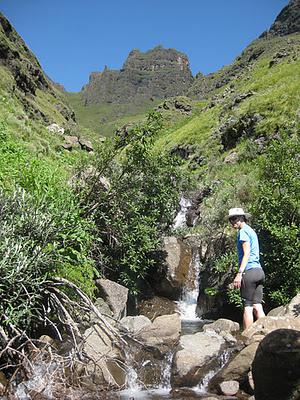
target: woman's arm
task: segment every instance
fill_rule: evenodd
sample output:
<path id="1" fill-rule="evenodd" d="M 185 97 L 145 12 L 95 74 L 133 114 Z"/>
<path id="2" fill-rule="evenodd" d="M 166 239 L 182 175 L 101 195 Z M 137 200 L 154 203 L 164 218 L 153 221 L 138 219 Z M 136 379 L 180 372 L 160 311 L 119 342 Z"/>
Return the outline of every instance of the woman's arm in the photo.
<path id="1" fill-rule="evenodd" d="M 250 255 L 250 242 L 248 241 L 243 241 L 242 245 L 243 253 L 243 257 L 241 263 L 239 267 L 239 270 L 235 278 L 233 283 L 235 288 L 240 288 L 241 284 L 242 276 L 242 274 L 244 271 L 248 262 Z"/>

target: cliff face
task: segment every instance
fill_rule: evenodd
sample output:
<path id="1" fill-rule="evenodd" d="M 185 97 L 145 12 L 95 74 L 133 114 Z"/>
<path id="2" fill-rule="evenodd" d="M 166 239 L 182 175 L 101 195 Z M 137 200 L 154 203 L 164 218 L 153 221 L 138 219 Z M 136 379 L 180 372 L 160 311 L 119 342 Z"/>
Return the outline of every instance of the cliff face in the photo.
<path id="1" fill-rule="evenodd" d="M 300 0 L 291 0 L 289 3 L 279 14 L 268 32 L 269 35 L 283 36 L 295 33 L 300 32 Z"/>
<path id="2" fill-rule="evenodd" d="M 106 67 L 103 72 L 95 72 L 91 74 L 89 82 L 82 90 L 82 94 L 85 104 L 102 103 L 124 103 L 131 101 L 149 100 L 151 98 L 161 99 L 186 93 L 193 81 L 188 59 L 186 55 L 173 49 L 165 49 L 160 46 L 143 53 L 138 50 L 131 51 L 121 70 L 110 70 Z"/>

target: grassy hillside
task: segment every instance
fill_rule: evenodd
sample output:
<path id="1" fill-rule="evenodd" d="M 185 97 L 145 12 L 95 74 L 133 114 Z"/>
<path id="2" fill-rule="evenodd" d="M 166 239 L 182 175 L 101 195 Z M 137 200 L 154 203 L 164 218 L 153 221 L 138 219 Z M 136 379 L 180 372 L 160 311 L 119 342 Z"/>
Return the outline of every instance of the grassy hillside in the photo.
<path id="1" fill-rule="evenodd" d="M 120 104 L 106 103 L 104 104 L 84 105 L 81 93 L 67 93 L 65 97 L 75 112 L 78 123 L 82 126 L 87 128 L 101 136 L 109 137 L 113 135 L 117 129 L 127 124 L 136 122 L 143 119 L 147 114 L 159 101 L 156 100 L 137 104 L 135 103 Z"/>
<path id="2" fill-rule="evenodd" d="M 254 46 L 264 48 L 264 52 L 251 65 L 229 81 L 226 85 L 213 91 L 205 96 L 204 100 L 198 102 L 192 115 L 187 119 L 164 130 L 155 144 L 158 152 L 165 151 L 172 152 L 178 145 L 184 148 L 192 148 L 194 154 L 190 154 L 186 161 L 198 178 L 200 185 L 210 184 L 214 181 L 219 182 L 215 193 L 209 201 L 208 207 L 222 199 L 224 206 L 219 205 L 225 212 L 226 202 L 246 205 L 253 197 L 258 182 L 257 177 L 259 170 L 259 159 L 266 149 L 271 141 L 286 132 L 290 135 L 299 135 L 300 73 L 300 34 L 294 34 L 287 37 L 269 40 L 261 39 L 251 46 L 253 51 Z M 194 161 L 195 157 L 201 160 L 197 165 Z"/>

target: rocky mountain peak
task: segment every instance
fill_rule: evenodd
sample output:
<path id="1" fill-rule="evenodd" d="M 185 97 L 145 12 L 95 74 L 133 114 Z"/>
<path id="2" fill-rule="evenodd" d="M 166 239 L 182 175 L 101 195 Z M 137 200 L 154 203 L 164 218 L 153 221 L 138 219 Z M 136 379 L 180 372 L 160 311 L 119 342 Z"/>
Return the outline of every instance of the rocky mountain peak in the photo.
<path id="1" fill-rule="evenodd" d="M 102 72 L 93 72 L 90 76 L 89 83 L 83 87 L 82 94 L 85 104 L 102 103 L 108 102 L 119 103 L 125 103 L 129 101 L 141 101 L 153 98 L 162 99 L 173 96 L 185 94 L 193 82 L 192 74 L 190 70 L 188 57 L 184 54 L 174 49 L 166 49 L 161 46 L 156 47 L 144 53 L 137 49 L 133 49 L 129 54 L 121 70 L 110 70 L 106 67 Z"/>
<path id="2" fill-rule="evenodd" d="M 287 6 L 283 8 L 272 25 L 268 33 L 275 36 L 283 36 L 294 33 L 300 32 L 300 0 L 291 0 Z"/>

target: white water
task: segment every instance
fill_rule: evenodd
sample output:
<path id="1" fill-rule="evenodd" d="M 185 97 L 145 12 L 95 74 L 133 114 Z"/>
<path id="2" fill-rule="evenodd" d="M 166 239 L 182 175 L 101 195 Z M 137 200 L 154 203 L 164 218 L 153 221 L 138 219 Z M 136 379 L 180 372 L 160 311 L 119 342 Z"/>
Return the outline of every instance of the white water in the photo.
<path id="1" fill-rule="evenodd" d="M 188 199 L 183 198 L 185 197 L 181 197 L 180 203 L 180 210 L 175 218 L 173 223 L 173 227 L 174 229 L 178 228 L 183 227 L 186 225 L 186 214 L 189 208 L 190 206 L 191 208 L 191 201 Z"/>
<path id="2" fill-rule="evenodd" d="M 193 390 L 199 393 L 206 393 L 208 388 L 209 381 L 224 367 L 228 360 L 230 355 L 230 351 L 226 350 L 228 351 L 224 351 L 218 358 L 218 361 L 219 365 L 214 369 L 210 370 L 203 378 L 200 384 L 193 388 Z"/>
<path id="3" fill-rule="evenodd" d="M 199 319 L 196 314 L 197 302 L 199 291 L 199 282 L 200 268 L 201 266 L 199 252 L 194 250 L 192 259 L 189 268 L 188 276 L 186 280 L 186 284 L 183 290 L 181 298 L 177 303 L 178 309 L 180 313 L 182 321 L 198 321 Z"/>
<path id="4" fill-rule="evenodd" d="M 143 400 L 157 398 L 168 398 L 171 388 L 170 382 L 171 374 L 171 369 L 173 353 L 169 351 L 164 358 L 161 363 L 161 381 L 160 385 L 156 388 L 150 389 L 146 389 L 138 380 L 138 376 L 132 365 L 133 360 L 129 354 L 127 354 L 127 370 L 126 385 L 127 389 L 123 390 L 118 394 L 120 399 L 126 400 L 137 399 Z"/>

